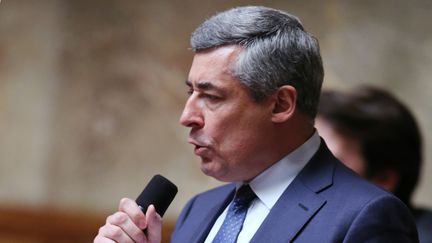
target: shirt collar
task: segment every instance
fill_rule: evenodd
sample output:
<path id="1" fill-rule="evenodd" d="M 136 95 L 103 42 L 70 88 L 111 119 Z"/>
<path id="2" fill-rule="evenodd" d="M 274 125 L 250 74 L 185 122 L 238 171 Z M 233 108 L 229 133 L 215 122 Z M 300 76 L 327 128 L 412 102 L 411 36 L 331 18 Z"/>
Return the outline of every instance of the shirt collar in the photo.
<path id="1" fill-rule="evenodd" d="M 267 169 L 255 178 L 249 183 L 251 187 L 257 196 L 269 210 L 273 207 L 275 203 L 301 170 L 318 150 L 321 142 L 320 138 L 316 130 L 313 135 L 303 144 L 295 150 Z"/>

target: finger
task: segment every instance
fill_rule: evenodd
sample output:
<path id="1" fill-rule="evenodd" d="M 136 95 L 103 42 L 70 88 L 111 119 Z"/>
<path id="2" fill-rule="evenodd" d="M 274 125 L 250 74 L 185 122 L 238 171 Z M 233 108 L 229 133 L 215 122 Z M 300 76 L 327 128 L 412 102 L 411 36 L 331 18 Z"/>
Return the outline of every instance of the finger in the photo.
<path id="1" fill-rule="evenodd" d="M 147 235 L 148 241 L 153 243 L 157 243 L 161 242 L 162 224 L 162 219 L 156 211 L 154 206 L 150 205 L 147 210 L 146 215 L 148 227 L 147 225 Z"/>
<path id="2" fill-rule="evenodd" d="M 98 235 L 97 235 L 94 240 L 94 243 L 116 243 L 116 242 L 112 240 L 102 236 Z"/>
<path id="3" fill-rule="evenodd" d="M 119 226 L 108 224 L 105 225 L 99 229 L 99 236 L 104 237 L 111 240 L 115 242 L 129 243 L 133 243 L 134 242 Z"/>
<path id="4" fill-rule="evenodd" d="M 147 223 L 146 218 L 140 207 L 138 206 L 134 200 L 127 198 L 123 198 L 120 202 L 119 207 L 119 211 L 126 213 L 131 219 L 134 223 L 136 225 L 141 229 L 143 230 L 147 227 Z"/>
<path id="5" fill-rule="evenodd" d="M 127 234 L 130 238 L 136 242 L 143 242 L 145 238 L 144 232 L 136 225 L 135 224 L 127 214 L 123 212 L 116 212 L 116 213 L 112 215 L 107 218 L 107 224 L 109 224 L 117 226 L 121 228 L 123 232 Z"/>

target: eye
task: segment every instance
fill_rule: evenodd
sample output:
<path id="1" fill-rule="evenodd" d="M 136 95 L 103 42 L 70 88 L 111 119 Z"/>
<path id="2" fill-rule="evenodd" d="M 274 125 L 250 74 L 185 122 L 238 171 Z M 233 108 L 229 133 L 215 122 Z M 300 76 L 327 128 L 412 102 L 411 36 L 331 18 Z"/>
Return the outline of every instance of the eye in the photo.
<path id="1" fill-rule="evenodd" d="M 219 97 L 214 95 L 208 94 L 204 94 L 203 96 L 207 99 L 212 100 L 210 101 L 214 101 L 220 99 Z"/>
<path id="2" fill-rule="evenodd" d="M 187 93 L 189 96 L 192 95 L 193 91 L 193 89 L 191 88 L 189 89 L 188 89 Z"/>

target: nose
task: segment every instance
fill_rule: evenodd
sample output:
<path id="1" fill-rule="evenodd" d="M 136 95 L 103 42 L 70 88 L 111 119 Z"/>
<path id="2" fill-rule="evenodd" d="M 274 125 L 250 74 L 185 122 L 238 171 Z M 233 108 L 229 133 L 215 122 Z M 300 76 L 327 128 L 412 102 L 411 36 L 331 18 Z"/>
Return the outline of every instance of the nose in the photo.
<path id="1" fill-rule="evenodd" d="M 195 128 L 200 128 L 204 126 L 204 119 L 200 108 L 198 102 L 195 98 L 194 95 L 191 95 L 186 102 L 184 109 L 180 118 L 180 122 L 183 126 Z"/>

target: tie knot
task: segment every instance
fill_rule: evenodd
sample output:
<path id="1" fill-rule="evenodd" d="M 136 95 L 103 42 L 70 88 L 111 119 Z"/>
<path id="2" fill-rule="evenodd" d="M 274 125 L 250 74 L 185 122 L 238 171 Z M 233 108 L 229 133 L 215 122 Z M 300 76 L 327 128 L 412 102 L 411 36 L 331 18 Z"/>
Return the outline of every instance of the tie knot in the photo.
<path id="1" fill-rule="evenodd" d="M 237 191 L 234 200 L 234 204 L 238 207 L 242 208 L 243 207 L 249 207 L 249 205 L 252 201 L 252 200 L 256 198 L 256 195 L 248 184 L 243 184 Z"/>

